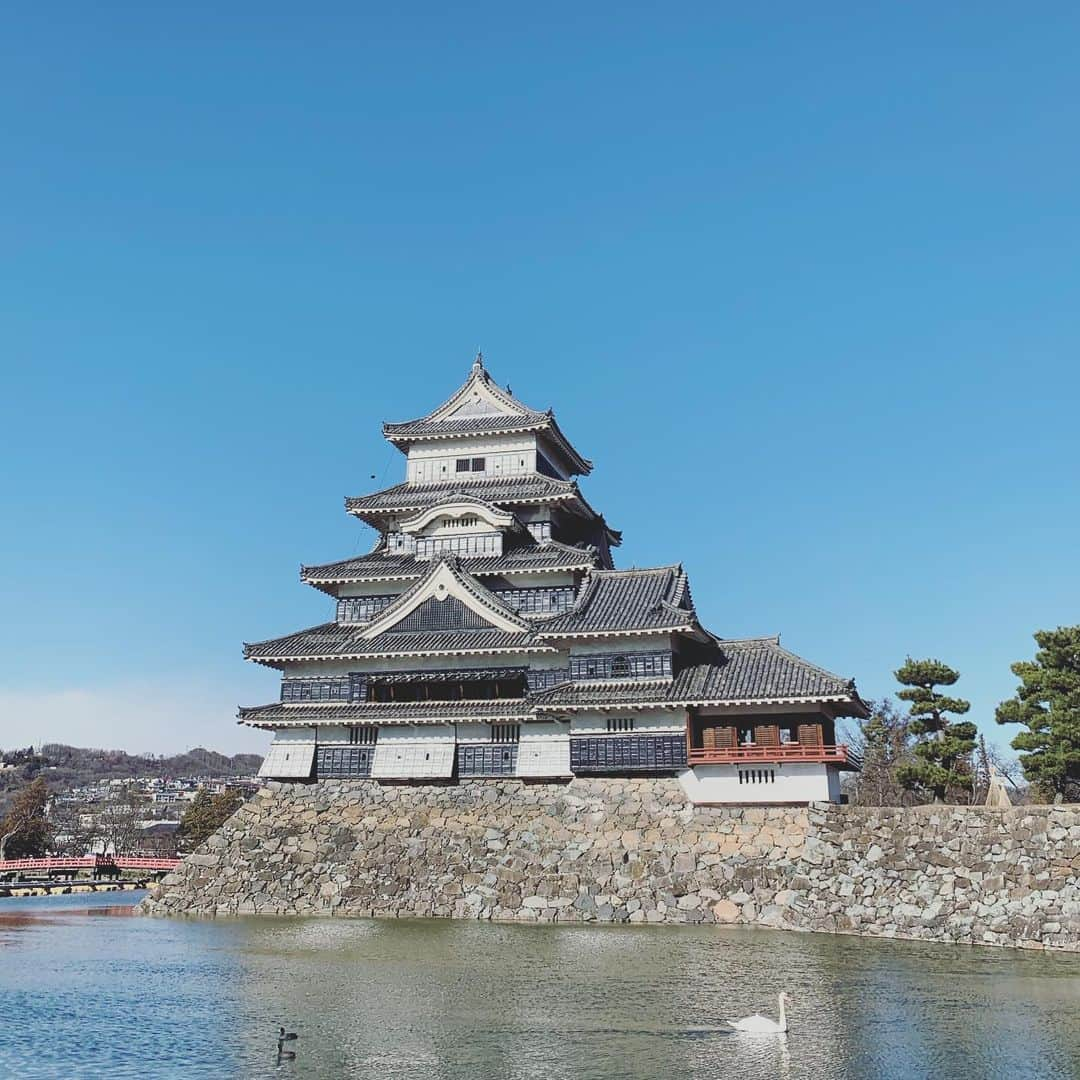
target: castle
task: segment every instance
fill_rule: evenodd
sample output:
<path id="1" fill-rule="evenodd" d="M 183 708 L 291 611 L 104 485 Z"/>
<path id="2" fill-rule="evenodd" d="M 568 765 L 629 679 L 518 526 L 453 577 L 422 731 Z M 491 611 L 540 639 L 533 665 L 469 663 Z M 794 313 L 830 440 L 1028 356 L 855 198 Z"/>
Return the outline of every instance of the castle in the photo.
<path id="1" fill-rule="evenodd" d="M 562 432 L 551 411 L 534 411 L 495 383 L 478 355 L 464 384 L 437 409 L 414 421 L 384 424 L 384 437 L 406 457 L 405 482 L 346 502 L 347 511 L 377 529 L 380 538 L 367 555 L 300 569 L 302 581 L 336 598 L 335 621 L 244 647 L 245 658 L 282 671 L 280 701 L 239 710 L 240 722 L 275 734 L 260 776 L 298 782 L 348 778 L 425 782 L 497 776 L 552 781 L 583 775 L 677 776 L 690 801 L 700 804 L 839 802 L 841 771 L 859 768 L 857 754 L 836 740 L 836 718 L 867 715 L 854 684 L 783 649 L 777 638 L 723 639 L 700 624 L 683 566 L 615 570 L 611 553 L 622 538 L 586 500 L 576 480 L 593 468 Z"/>

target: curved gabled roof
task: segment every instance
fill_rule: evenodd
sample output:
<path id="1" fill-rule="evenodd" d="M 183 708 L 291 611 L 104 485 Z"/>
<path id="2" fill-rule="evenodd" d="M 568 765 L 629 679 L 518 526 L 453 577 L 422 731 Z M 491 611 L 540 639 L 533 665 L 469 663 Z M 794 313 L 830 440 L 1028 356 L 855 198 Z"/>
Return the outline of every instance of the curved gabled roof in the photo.
<path id="1" fill-rule="evenodd" d="M 599 564 L 599 554 L 593 546 L 579 547 L 551 540 L 517 548 L 497 556 L 461 557 L 461 566 L 470 574 L 480 576 L 500 576 L 504 574 L 591 570 Z M 425 576 L 430 562 L 419 560 L 412 554 L 386 554 L 384 541 L 381 537 L 376 548 L 366 554 L 326 564 L 300 567 L 301 580 L 316 587 L 352 582 L 386 580 L 412 580 Z"/>
<path id="2" fill-rule="evenodd" d="M 575 483 L 536 474 L 516 477 L 489 477 L 468 481 L 461 479 L 433 484 L 401 483 L 366 496 L 346 497 L 345 504 L 347 512 L 377 526 L 388 518 L 415 512 L 468 495 L 498 507 L 508 507 L 562 503 L 569 510 L 599 524 L 606 531 L 609 545 L 614 546 L 621 544 L 621 532 L 610 527 L 602 516 L 590 506 Z"/>
<path id="3" fill-rule="evenodd" d="M 484 367 L 482 357 L 478 354 L 465 383 L 449 398 L 427 415 L 408 421 L 383 424 L 383 433 L 388 440 L 403 449 L 413 442 L 425 440 L 544 430 L 566 457 L 573 473 L 588 474 L 593 464 L 580 455 L 557 426 L 552 410 L 536 411 L 523 404 L 507 389 L 500 388 Z"/>

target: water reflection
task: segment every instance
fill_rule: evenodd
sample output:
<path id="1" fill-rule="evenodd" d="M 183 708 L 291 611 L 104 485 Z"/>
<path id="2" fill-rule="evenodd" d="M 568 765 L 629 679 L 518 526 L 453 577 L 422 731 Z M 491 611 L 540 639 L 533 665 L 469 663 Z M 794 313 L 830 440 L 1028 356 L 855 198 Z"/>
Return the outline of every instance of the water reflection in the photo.
<path id="1" fill-rule="evenodd" d="M 435 921 L 267 920 L 178 921 L 87 918 L 87 898 L 79 898 L 83 913 L 32 904 L 0 911 L 0 1008 L 19 1022 L 0 1026 L 4 1075 L 17 1077 L 110 1076 L 457 1078 L 503 1080 L 579 1078 L 684 1078 L 1071 1077 L 1080 1075 L 1079 958 L 740 930 L 658 927 L 535 927 Z M 721 1021 L 759 1011 L 773 1016 L 781 988 L 792 996 L 788 1038 L 733 1035 Z M 287 1045 L 297 1059 L 276 1063 L 277 1035 L 281 1024 L 300 1037 Z"/>

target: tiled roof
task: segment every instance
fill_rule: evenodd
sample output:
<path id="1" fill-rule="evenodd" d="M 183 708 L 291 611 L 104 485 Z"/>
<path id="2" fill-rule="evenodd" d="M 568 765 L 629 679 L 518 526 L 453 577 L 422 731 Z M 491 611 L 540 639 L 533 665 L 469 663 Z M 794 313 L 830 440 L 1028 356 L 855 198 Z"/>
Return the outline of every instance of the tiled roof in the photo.
<path id="1" fill-rule="evenodd" d="M 721 641 L 720 646 L 722 657 L 719 662 L 707 663 L 686 668 L 676 676 L 671 694 L 687 700 L 739 700 L 805 698 L 848 696 L 855 692 L 853 681 L 833 674 L 781 647 L 776 637 Z"/>
<path id="2" fill-rule="evenodd" d="M 687 667 L 677 673 L 672 682 L 564 683 L 534 696 L 534 703 L 542 710 L 643 704 L 679 706 L 712 703 L 743 703 L 833 699 L 850 702 L 857 713 L 864 707 L 852 681 L 833 674 L 782 648 L 775 637 L 741 640 L 721 641 L 714 657 L 705 662 Z"/>
<path id="3" fill-rule="evenodd" d="M 593 466 L 578 453 L 559 428 L 551 411 L 541 412 L 531 409 L 513 396 L 509 389 L 498 386 L 484 367 L 482 358 L 478 355 L 464 384 L 449 398 L 427 415 L 413 420 L 383 424 L 384 437 L 403 449 L 413 440 L 451 438 L 504 432 L 543 429 L 567 457 L 574 472 L 588 474 Z"/>
<path id="4" fill-rule="evenodd" d="M 252 726 L 274 726 L 337 723 L 359 724 L 397 722 L 407 723 L 416 720 L 434 722 L 472 719 L 487 720 L 521 720 L 531 718 L 531 706 L 523 699 L 438 702 L 295 703 L 276 702 L 254 707 L 240 707 L 237 718 Z"/>
<path id="5" fill-rule="evenodd" d="M 315 656 L 342 654 L 343 650 L 356 635 L 356 627 L 331 622 L 312 627 L 280 638 L 244 644 L 243 651 L 245 659 L 254 659 Z"/>
<path id="6" fill-rule="evenodd" d="M 471 495 L 497 505 L 514 505 L 581 498 L 576 483 L 556 479 L 537 474 L 517 477 L 494 477 L 467 481 L 463 479 L 437 484 L 416 484 L 402 483 L 369 495 L 346 498 L 346 508 L 349 513 L 377 516 L 423 509 L 437 504 L 457 494 Z"/>
<path id="7" fill-rule="evenodd" d="M 576 683 L 568 681 L 532 696 L 534 707 L 542 711 L 548 711 L 569 708 L 605 707 L 636 704 L 651 704 L 675 707 L 675 703 L 669 700 L 670 681 L 638 682 L 631 681 L 598 683 L 593 681 Z"/>
<path id="8" fill-rule="evenodd" d="M 384 435 L 391 439 L 412 437 L 465 435 L 480 433 L 527 430 L 548 425 L 552 419 L 552 414 L 529 411 L 522 414 L 504 414 L 476 415 L 446 420 L 431 421 L 424 418 L 398 423 L 384 423 L 383 428 Z"/>
<path id="9" fill-rule="evenodd" d="M 597 566 L 599 555 L 592 547 L 576 547 L 555 541 L 548 541 L 529 547 L 514 549 L 499 556 L 486 556 L 460 559 L 462 568 L 472 575 L 494 576 L 517 572 L 589 569 Z M 418 560 L 411 554 L 388 554 L 380 549 L 363 555 L 328 564 L 301 567 L 301 580 L 313 584 L 348 582 L 384 578 L 412 579 L 422 577 L 430 564 L 425 560 Z"/>
<path id="10" fill-rule="evenodd" d="M 511 650 L 517 652 L 551 651 L 550 647 L 536 641 L 533 635 L 495 630 L 459 630 L 409 633 L 387 632 L 367 640 L 361 637 L 362 628 L 328 623 L 279 638 L 244 645 L 244 658 L 267 663 L 317 658 L 348 658 L 394 654 L 417 654 L 446 652 L 501 651 Z"/>
<path id="11" fill-rule="evenodd" d="M 693 626 L 697 618 L 690 604 L 686 576 L 681 566 L 635 570 L 594 570 L 572 609 L 540 624 L 539 630 L 544 636 L 672 629 Z"/>

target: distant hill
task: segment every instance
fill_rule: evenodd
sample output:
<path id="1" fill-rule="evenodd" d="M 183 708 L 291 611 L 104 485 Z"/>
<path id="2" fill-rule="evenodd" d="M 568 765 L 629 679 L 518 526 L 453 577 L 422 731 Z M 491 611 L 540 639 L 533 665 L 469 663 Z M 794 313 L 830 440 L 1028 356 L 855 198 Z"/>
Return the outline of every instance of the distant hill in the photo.
<path id="1" fill-rule="evenodd" d="M 132 755 L 120 750 L 87 749 L 60 744 L 46 744 L 37 749 L 0 750 L 0 761 L 12 764 L 17 768 L 0 773 L 0 791 L 13 788 L 41 774 L 53 790 L 64 790 L 89 784 L 105 779 L 117 779 L 126 777 L 161 778 L 202 775 L 229 776 L 255 776 L 262 762 L 261 756 L 250 754 L 226 755 L 202 748 L 172 756 Z"/>

